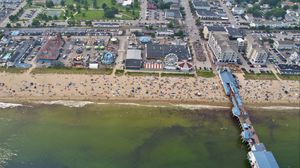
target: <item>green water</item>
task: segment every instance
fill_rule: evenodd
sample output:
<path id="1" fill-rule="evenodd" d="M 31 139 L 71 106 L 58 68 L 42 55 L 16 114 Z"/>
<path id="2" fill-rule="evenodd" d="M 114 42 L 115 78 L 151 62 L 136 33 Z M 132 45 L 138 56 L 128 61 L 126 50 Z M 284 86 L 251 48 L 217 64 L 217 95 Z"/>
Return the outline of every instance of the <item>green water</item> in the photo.
<path id="1" fill-rule="evenodd" d="M 30 107 L 21 107 L 9 109 L 0 109 L 0 156 L 0 167 L 9 168 L 193 168 L 197 167 L 204 168 L 236 168 L 249 167 L 246 158 L 246 146 L 240 143 L 239 131 L 234 120 L 230 117 L 229 110 L 190 110 L 171 107 L 165 108 L 119 105 L 89 105 L 82 108 L 72 108 L 56 105 L 34 105 Z M 256 130 L 268 149 L 272 151 L 281 167 L 294 168 L 299 167 L 299 111 L 255 111 L 251 111 Z"/>

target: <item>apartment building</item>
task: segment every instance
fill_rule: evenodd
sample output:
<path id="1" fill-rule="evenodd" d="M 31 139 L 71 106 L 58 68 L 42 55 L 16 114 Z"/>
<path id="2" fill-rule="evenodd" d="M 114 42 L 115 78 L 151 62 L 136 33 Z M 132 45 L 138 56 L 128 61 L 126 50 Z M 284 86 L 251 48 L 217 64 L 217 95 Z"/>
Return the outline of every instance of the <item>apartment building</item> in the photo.
<path id="1" fill-rule="evenodd" d="M 230 46 L 229 42 L 228 35 L 221 33 L 212 32 L 211 34 L 210 32 L 208 43 L 215 57 L 215 62 L 218 63 L 237 63 L 238 57 L 237 52 Z"/>
<path id="2" fill-rule="evenodd" d="M 254 36 L 249 35 L 245 37 L 246 45 L 246 56 L 251 63 L 254 64 L 258 64 L 262 65 L 266 64 L 268 58 L 268 54 L 264 46 L 260 45 L 257 40 L 252 37 Z"/>

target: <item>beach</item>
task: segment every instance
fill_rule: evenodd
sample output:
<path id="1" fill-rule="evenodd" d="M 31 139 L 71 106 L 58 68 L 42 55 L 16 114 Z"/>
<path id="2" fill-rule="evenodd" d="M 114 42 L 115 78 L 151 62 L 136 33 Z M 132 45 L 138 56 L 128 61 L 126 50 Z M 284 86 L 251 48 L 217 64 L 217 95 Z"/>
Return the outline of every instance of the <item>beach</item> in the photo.
<path id="1" fill-rule="evenodd" d="M 213 78 L 205 78 L 199 77 L 195 78 L 187 77 L 165 77 L 143 76 L 124 76 L 102 75 L 63 74 L 33 74 L 25 73 L 21 74 L 7 73 L 0 73 L 0 99 L 5 100 L 72 100 L 111 101 L 115 100 L 120 101 L 124 100 L 129 101 L 140 101 L 144 102 L 151 101 L 163 101 L 181 103 L 198 103 L 221 104 L 229 104 L 229 99 L 226 97 L 221 84 L 217 76 Z M 242 79 L 241 75 L 237 75 L 241 86 L 240 91 L 242 97 L 245 103 L 256 104 L 292 104 L 296 105 L 299 101 L 300 93 L 299 81 L 262 81 L 246 80 Z"/>

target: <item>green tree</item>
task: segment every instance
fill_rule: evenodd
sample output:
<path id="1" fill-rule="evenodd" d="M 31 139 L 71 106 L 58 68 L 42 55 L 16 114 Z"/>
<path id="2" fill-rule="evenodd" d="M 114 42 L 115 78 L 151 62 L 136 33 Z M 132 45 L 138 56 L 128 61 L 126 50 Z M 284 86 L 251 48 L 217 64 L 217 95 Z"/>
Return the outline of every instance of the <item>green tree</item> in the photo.
<path id="1" fill-rule="evenodd" d="M 262 15 L 261 9 L 259 5 L 254 5 L 254 6 L 247 9 L 247 13 L 251 13 L 254 17 L 261 17 Z"/>
<path id="2" fill-rule="evenodd" d="M 61 6 L 65 6 L 65 0 L 61 0 L 60 4 Z"/>
<path id="3" fill-rule="evenodd" d="M 97 0 L 93 0 L 93 8 L 98 9 L 99 8 L 97 2 Z"/>
<path id="4" fill-rule="evenodd" d="M 81 7 L 78 3 L 76 6 L 76 9 L 79 14 L 81 11 Z"/>
<path id="5" fill-rule="evenodd" d="M 298 5 L 293 5 L 291 8 L 291 9 L 296 11 L 297 9 L 298 11 L 299 7 Z"/>
<path id="6" fill-rule="evenodd" d="M 32 0 L 27 0 L 27 3 L 30 7 L 32 4 Z"/>
<path id="7" fill-rule="evenodd" d="M 108 7 L 106 3 L 103 3 L 102 5 L 102 9 L 106 9 Z"/>
<path id="8" fill-rule="evenodd" d="M 46 7 L 49 8 L 50 8 L 54 7 L 54 4 L 52 0 L 47 0 L 46 3 Z"/>
<path id="9" fill-rule="evenodd" d="M 261 3 L 259 4 L 268 4 L 272 7 L 273 7 L 277 6 L 281 4 L 281 0 L 261 0 Z"/>
<path id="10" fill-rule="evenodd" d="M 37 19 L 33 19 L 32 24 L 33 27 L 39 27 L 40 25 L 40 21 Z"/>
<path id="11" fill-rule="evenodd" d="M 92 26 L 92 21 L 88 20 L 86 20 L 85 23 L 85 25 L 90 26 Z"/>
<path id="12" fill-rule="evenodd" d="M 6 27 L 9 28 L 11 28 L 11 24 L 9 23 L 7 23 Z"/>
<path id="13" fill-rule="evenodd" d="M 271 19 L 273 17 L 280 18 L 278 17 L 284 18 L 284 17 L 286 13 L 286 11 L 282 8 L 273 8 L 273 9 L 265 13 L 264 17 L 267 19 Z"/>

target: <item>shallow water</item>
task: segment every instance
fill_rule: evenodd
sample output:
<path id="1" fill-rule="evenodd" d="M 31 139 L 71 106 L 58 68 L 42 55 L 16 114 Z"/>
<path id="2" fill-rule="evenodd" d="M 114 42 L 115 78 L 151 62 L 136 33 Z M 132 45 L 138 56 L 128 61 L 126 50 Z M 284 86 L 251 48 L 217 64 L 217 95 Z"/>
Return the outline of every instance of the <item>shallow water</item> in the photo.
<path id="1" fill-rule="evenodd" d="M 193 168 L 198 167 L 209 168 L 213 167 L 234 168 L 249 167 L 246 159 L 247 147 L 240 142 L 239 130 L 236 125 L 236 121 L 230 115 L 230 110 L 222 109 L 212 109 L 190 110 L 177 107 L 156 107 L 113 104 L 103 104 L 99 105 L 91 104 L 78 108 L 74 108 L 57 105 L 39 105 L 35 104 L 31 106 L 0 109 L 0 168 L 108 168 Z M 299 114 L 298 110 L 272 111 L 267 110 L 261 111 L 256 109 L 250 111 L 254 125 L 262 142 L 266 145 L 267 149 L 272 151 L 281 167 L 299 168 L 299 141 L 300 137 Z"/>

